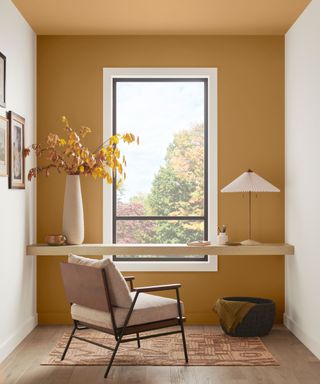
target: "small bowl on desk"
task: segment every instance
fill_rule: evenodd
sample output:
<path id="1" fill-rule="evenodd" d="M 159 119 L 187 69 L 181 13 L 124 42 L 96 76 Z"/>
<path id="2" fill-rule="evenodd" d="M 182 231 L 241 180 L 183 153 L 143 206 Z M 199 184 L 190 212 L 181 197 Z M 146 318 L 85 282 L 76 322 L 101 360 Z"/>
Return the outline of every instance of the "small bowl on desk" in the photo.
<path id="1" fill-rule="evenodd" d="M 52 246 L 56 246 L 63 245 L 65 244 L 67 240 L 66 236 L 60 234 L 58 235 L 47 235 L 45 239 L 45 241 L 48 245 Z"/>

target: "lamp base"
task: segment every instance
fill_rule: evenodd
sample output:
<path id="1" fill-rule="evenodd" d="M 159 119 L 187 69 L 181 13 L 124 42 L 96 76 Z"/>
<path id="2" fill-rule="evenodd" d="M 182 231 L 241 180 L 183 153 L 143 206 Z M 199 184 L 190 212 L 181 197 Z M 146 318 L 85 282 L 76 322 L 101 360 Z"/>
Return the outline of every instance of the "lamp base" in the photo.
<path id="1" fill-rule="evenodd" d="M 243 245 L 250 246 L 254 245 L 258 245 L 262 243 L 259 242 L 251 239 L 248 239 L 240 242 L 242 246 Z"/>

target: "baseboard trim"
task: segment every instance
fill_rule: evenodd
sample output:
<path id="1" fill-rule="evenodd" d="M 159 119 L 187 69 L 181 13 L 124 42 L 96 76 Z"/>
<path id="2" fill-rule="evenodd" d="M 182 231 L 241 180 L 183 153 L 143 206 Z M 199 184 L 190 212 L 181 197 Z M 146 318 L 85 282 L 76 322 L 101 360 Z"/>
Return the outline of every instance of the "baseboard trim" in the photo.
<path id="1" fill-rule="evenodd" d="M 301 329 L 299 325 L 285 313 L 283 317 L 283 321 L 285 326 L 307 347 L 319 360 L 320 358 L 320 342 Z"/>
<path id="2" fill-rule="evenodd" d="M 37 326 L 38 322 L 37 314 L 36 314 L 28 318 L 12 335 L 10 335 L 0 346 L 0 363 L 6 358 L 31 331 Z"/>

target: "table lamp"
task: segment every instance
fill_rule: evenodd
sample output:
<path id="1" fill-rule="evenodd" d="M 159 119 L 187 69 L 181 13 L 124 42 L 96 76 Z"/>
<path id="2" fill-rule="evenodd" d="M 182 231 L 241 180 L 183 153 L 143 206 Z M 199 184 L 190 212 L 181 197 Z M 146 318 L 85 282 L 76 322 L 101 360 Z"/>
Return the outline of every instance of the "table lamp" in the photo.
<path id="1" fill-rule="evenodd" d="M 248 214 L 249 222 L 249 239 L 241 242 L 242 245 L 256 245 L 260 243 L 251 239 L 251 232 L 252 234 L 251 225 L 251 193 L 264 192 L 280 192 L 280 190 L 267 181 L 257 174 L 250 169 L 249 169 L 234 180 L 220 191 L 224 193 L 226 192 L 230 193 L 237 192 L 249 192 L 249 210 Z"/>

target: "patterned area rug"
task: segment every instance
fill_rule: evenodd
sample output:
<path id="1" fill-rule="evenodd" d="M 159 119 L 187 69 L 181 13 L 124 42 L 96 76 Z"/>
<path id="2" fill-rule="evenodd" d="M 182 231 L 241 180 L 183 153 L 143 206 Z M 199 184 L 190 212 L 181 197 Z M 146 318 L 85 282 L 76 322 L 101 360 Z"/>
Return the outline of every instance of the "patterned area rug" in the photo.
<path id="1" fill-rule="evenodd" d="M 220 333 L 218 334 L 213 330 L 207 330 L 202 331 L 200 327 L 186 327 L 186 335 L 190 366 L 272 366 L 279 365 L 272 355 L 267 349 L 259 337 L 249 338 L 234 338 Z M 136 342 L 130 342 L 120 345 L 114 364 L 128 366 L 140 365 L 159 366 L 178 366 L 185 365 L 182 343 L 181 334 L 168 335 L 150 339 L 141 340 L 141 349 L 137 348 Z M 42 365 L 106 365 L 112 352 L 102 348 L 79 340 L 73 339 L 64 361 L 60 359 L 70 333 L 65 333 Z M 115 343 L 113 337 L 93 330 L 81 330 L 78 335 L 109 346 L 113 347 Z"/>

